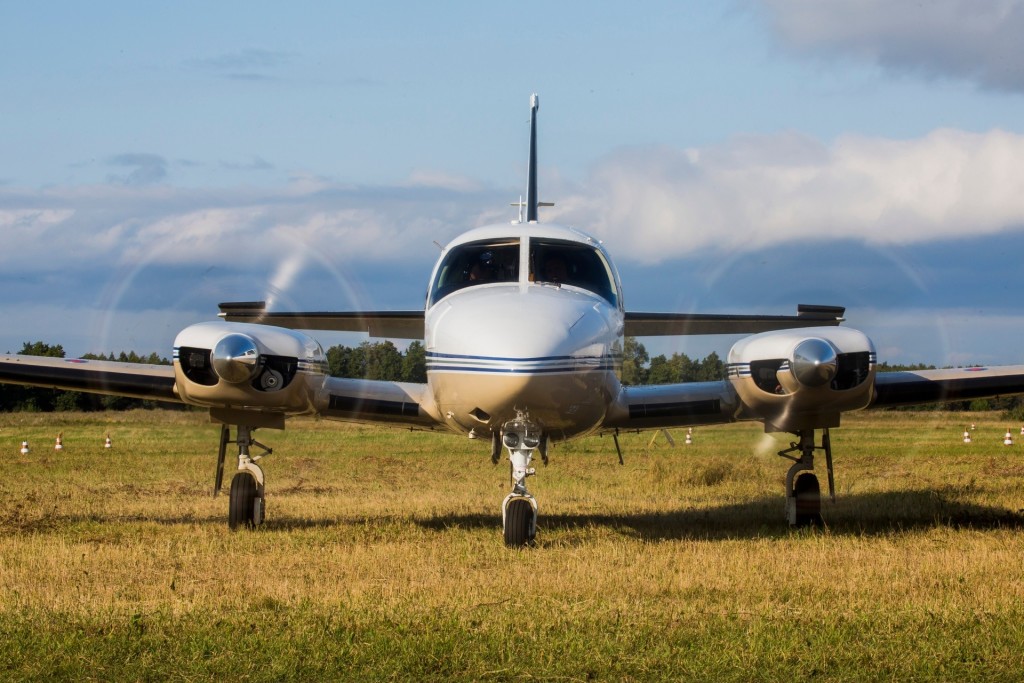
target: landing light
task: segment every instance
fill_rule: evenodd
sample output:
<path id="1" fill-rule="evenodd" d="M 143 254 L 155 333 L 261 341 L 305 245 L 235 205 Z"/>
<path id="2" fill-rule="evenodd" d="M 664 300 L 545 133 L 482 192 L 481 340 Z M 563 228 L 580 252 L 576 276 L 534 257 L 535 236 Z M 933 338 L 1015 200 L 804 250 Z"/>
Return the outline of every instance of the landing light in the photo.
<path id="1" fill-rule="evenodd" d="M 531 450 L 536 448 L 540 445 L 541 437 L 541 430 L 536 424 L 530 421 L 526 415 L 521 413 L 519 417 L 505 424 L 503 430 L 503 444 L 510 449 L 522 448 Z"/>

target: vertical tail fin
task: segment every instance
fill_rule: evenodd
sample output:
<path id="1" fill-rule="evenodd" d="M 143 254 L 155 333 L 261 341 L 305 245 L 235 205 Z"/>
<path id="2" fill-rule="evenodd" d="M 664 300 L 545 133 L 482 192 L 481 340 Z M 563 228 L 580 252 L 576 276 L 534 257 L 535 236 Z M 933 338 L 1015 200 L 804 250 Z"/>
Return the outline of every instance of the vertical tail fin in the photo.
<path id="1" fill-rule="evenodd" d="M 527 194 L 526 207 L 526 222 L 536 222 L 538 218 L 537 173 L 537 159 L 536 126 L 537 112 L 539 108 L 539 98 L 537 94 L 531 94 L 531 127 Z"/>

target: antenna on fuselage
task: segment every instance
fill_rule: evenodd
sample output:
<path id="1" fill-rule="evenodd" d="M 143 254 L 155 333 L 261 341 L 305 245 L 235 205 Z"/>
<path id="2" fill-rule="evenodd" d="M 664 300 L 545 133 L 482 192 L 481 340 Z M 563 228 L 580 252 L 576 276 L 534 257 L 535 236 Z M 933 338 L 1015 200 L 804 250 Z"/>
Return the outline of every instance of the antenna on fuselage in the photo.
<path id="1" fill-rule="evenodd" d="M 538 207 L 543 206 L 547 207 L 555 205 L 549 202 L 539 202 L 537 196 L 537 113 L 539 109 L 539 97 L 535 92 L 530 98 L 531 114 L 531 124 L 528 178 L 527 196 L 525 204 L 526 214 L 525 218 L 526 222 L 538 222 Z M 520 209 L 519 221 L 523 222 L 522 209 L 525 207 L 521 197 L 518 205 Z"/>

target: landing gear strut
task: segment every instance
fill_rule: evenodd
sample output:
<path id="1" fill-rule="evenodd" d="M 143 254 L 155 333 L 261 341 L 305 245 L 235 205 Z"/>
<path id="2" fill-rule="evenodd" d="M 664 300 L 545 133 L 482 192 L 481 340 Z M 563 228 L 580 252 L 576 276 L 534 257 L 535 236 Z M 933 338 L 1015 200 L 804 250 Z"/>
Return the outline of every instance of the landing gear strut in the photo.
<path id="1" fill-rule="evenodd" d="M 525 547 L 533 544 L 536 535 L 537 519 L 537 501 L 526 489 L 525 479 L 537 471 L 530 465 L 534 452 L 539 446 L 546 463 L 546 450 L 543 446 L 539 428 L 529 421 L 527 413 L 518 413 L 516 419 L 505 424 L 502 430 L 502 441 L 508 452 L 510 463 L 512 490 L 502 502 L 502 516 L 505 544 L 510 547 Z"/>
<path id="2" fill-rule="evenodd" d="M 262 468 L 256 463 L 263 455 L 250 456 L 250 447 L 255 446 L 269 455 L 273 450 L 251 438 L 255 428 L 240 424 L 236 429 L 236 438 L 232 441 L 230 437 L 230 427 L 225 424 L 222 428 L 213 495 L 218 496 L 223 485 L 224 466 L 228 443 L 236 443 L 238 448 L 238 465 L 236 474 L 232 478 L 229 497 L 229 527 L 236 531 L 239 527 L 254 528 L 263 523 L 265 516 L 265 480 Z"/>
<path id="3" fill-rule="evenodd" d="M 814 466 L 814 450 L 823 450 L 825 454 L 829 494 L 831 501 L 835 503 L 835 495 L 832 456 L 829 429 L 823 429 L 821 446 L 815 446 L 814 429 L 797 431 L 799 442 L 791 442 L 790 448 L 780 451 L 778 455 L 794 462 L 786 474 L 786 509 L 788 523 L 793 527 L 821 526 L 823 522 L 821 515 L 821 500 L 820 487 L 817 477 L 813 472 Z M 799 457 L 792 455 L 799 452 Z"/>

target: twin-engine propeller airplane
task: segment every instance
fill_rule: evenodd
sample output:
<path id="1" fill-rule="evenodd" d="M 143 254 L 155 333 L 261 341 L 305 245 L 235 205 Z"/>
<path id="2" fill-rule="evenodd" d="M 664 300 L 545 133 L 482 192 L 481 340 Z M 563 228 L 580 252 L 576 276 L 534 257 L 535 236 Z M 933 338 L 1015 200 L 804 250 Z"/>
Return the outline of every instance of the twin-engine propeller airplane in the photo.
<path id="1" fill-rule="evenodd" d="M 227 446 L 237 446 L 237 469 L 230 486 L 229 527 L 257 527 L 264 519 L 265 479 L 252 449 L 268 450 L 252 438 L 256 428 L 284 429 L 287 416 L 318 415 L 331 419 L 442 429 L 490 442 L 490 457 L 497 464 L 504 446 L 510 460 L 512 489 L 500 505 L 506 545 L 530 545 L 537 530 L 537 502 L 525 486 L 535 453 L 547 462 L 548 444 L 591 434 L 755 420 L 769 432 L 792 432 L 797 439 L 782 455 L 792 460 L 785 482 L 787 519 L 794 526 L 820 522 L 820 487 L 813 469 L 816 450 L 826 457 L 829 493 L 834 497 L 829 429 L 839 426 L 842 412 L 868 408 L 1024 393 L 1024 366 L 876 373 L 876 349 L 862 332 L 838 327 L 845 309 L 825 306 L 799 306 L 797 316 L 670 314 L 625 312 L 620 277 L 601 243 L 578 229 L 539 222 L 537 190 L 536 123 L 538 99 L 531 97 L 531 128 L 527 198 L 515 223 L 476 228 L 456 238 L 444 248 L 430 278 L 424 312 L 291 313 L 266 311 L 262 303 L 221 304 L 221 320 L 192 325 L 179 333 L 173 346 L 173 367 L 95 361 L 79 362 L 16 355 L 0 356 L 0 382 L 31 385 L 178 402 L 208 408 L 213 422 L 222 424 L 213 495 L 221 490 Z M 620 381 L 624 336 L 752 333 L 731 347 L 724 380 L 653 386 L 623 386 Z M 315 339 L 295 330 L 363 331 L 377 337 L 425 340 L 428 380 L 421 384 L 328 377 L 323 349 Z"/>

